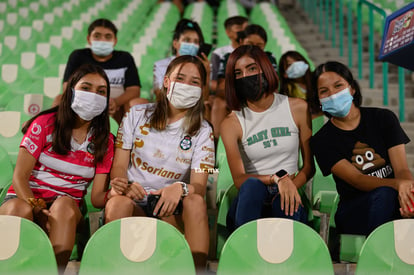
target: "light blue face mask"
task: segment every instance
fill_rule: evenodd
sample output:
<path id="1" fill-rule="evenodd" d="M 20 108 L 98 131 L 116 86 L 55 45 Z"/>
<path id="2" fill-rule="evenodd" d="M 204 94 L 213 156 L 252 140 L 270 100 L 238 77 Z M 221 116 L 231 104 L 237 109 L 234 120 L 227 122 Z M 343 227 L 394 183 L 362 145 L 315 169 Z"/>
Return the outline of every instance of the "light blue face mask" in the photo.
<path id="1" fill-rule="evenodd" d="M 180 56 L 183 55 L 189 55 L 196 56 L 198 52 L 199 47 L 197 44 L 185 42 L 181 42 L 180 46 L 179 51 L 178 50 Z"/>
<path id="2" fill-rule="evenodd" d="M 293 63 L 287 68 L 286 73 L 289 79 L 296 79 L 304 76 L 309 67 L 310 66 L 303 61 L 297 61 Z"/>
<path id="3" fill-rule="evenodd" d="M 349 88 L 345 88 L 345 89 L 335 94 L 325 98 L 320 99 L 320 102 L 322 106 L 322 111 L 326 112 L 330 114 L 335 117 L 344 117 L 348 115 L 349 114 L 353 99 L 353 97 L 350 93 L 350 89 Z"/>
<path id="4" fill-rule="evenodd" d="M 113 51 L 113 47 L 114 43 L 113 42 L 101 41 L 92 41 L 91 44 L 91 49 L 94 54 L 98 56 L 106 56 L 110 55 Z"/>

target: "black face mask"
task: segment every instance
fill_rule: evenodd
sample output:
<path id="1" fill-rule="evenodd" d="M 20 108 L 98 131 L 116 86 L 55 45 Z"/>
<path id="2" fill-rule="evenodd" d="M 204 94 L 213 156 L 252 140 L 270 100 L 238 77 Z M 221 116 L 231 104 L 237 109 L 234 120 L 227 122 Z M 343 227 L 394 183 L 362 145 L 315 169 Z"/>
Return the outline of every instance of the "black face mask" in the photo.
<path id="1" fill-rule="evenodd" d="M 245 104 L 247 100 L 250 101 L 256 101 L 262 97 L 264 93 L 268 91 L 269 87 L 267 79 L 265 77 L 264 73 L 249 76 L 241 78 L 235 80 L 235 86 L 236 92 L 241 101 Z"/>

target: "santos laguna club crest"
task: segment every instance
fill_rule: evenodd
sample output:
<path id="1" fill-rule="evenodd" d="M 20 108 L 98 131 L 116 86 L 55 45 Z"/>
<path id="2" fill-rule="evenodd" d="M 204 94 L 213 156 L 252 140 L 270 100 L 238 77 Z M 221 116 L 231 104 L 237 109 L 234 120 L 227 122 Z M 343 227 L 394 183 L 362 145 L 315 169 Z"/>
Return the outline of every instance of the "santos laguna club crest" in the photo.
<path id="1" fill-rule="evenodd" d="M 187 135 L 181 140 L 180 144 L 180 148 L 183 150 L 188 150 L 190 149 L 192 145 L 191 138 L 189 135 Z"/>

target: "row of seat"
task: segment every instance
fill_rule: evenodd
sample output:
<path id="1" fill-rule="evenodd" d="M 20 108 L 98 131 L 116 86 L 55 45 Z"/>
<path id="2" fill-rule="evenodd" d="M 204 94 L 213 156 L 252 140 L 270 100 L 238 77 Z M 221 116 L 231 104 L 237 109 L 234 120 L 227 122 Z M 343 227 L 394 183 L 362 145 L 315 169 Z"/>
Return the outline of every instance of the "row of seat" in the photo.
<path id="1" fill-rule="evenodd" d="M 143 20 L 141 31 L 133 36 L 135 40 L 132 52 L 139 68 L 143 85 L 143 94 L 148 93 L 152 83 L 152 65 L 155 61 L 164 57 L 170 46 L 172 29 L 179 18 L 178 10 L 168 2 L 154 7 L 146 6 L 149 13 L 147 20 Z M 262 2 L 253 9 L 251 15 L 251 22 L 262 24 L 270 35 L 268 48 L 275 52 L 277 58 L 285 50 L 292 49 L 300 51 L 306 56 L 300 45 L 294 37 L 280 13 L 275 7 Z M 217 156 L 220 171 L 218 183 L 217 203 L 219 210 L 217 223 L 218 229 L 217 251 L 219 256 L 222 247 L 228 236 L 225 232 L 225 218 L 229 204 L 237 191 L 232 185 L 231 175 L 228 166 L 223 145 L 220 140 L 217 150 Z M 32 106 L 19 113 L 0 113 L 0 123 L 15 124 L 11 127 L 0 125 L 3 137 L 1 137 L 0 144 L 6 145 L 11 152 L 10 156 L 15 164 L 21 136 L 19 129 L 27 113 L 34 114 L 29 110 L 40 109 L 35 105 L 27 104 L 24 106 Z M 311 207 L 323 213 L 325 218 L 330 215 L 336 193 L 332 178 L 324 178 L 318 168 L 312 183 Z M 148 1 L 133 1 L 121 11 L 116 19 L 122 27 L 121 33 L 126 33 L 131 27 L 124 29 L 131 20 L 123 23 L 121 14 L 138 7 L 142 8 L 144 4 Z M 240 11 L 240 7 L 234 0 L 222 1 L 217 14 L 226 14 L 222 18 L 231 17 L 230 11 Z M 16 106 L 21 97 L 16 97 L 6 102 L 16 102 L 5 107 L 5 111 L 14 111 L 12 105 Z M 129 15 L 133 18 L 140 13 L 136 12 Z M 61 82 L 58 78 L 54 81 L 60 86 Z M 225 200 L 220 200 L 227 191 Z M 196 9 L 200 15 L 201 6 Z M 218 26 L 218 30 L 223 29 L 222 24 Z M 192 13 L 188 12 L 188 16 L 193 17 Z M 45 85 L 44 92 L 48 90 Z M 51 98 L 43 98 L 47 101 Z M 229 39 L 225 38 L 227 44 Z M 318 226 L 314 227 L 319 231 Z M 25 95 L 24 100 L 27 100 Z"/>
<path id="2" fill-rule="evenodd" d="M 224 27 L 224 23 L 227 18 L 234 16 L 243 16 L 247 17 L 246 11 L 240 3 L 234 0 L 222 0 L 217 10 L 217 14 L 216 19 L 217 23 L 216 26 L 216 46 L 221 47 L 229 44 L 229 40 L 227 36 L 226 31 Z"/>
<path id="3" fill-rule="evenodd" d="M 148 16 L 147 24 L 141 29 L 142 35 L 139 35 L 132 45 L 132 54 L 139 69 L 141 84 L 141 96 L 145 98 L 152 99 L 154 95 L 151 93 L 153 81 L 153 66 L 156 61 L 165 58 L 170 52 L 172 41 L 173 31 L 177 22 L 180 18 L 179 10 L 176 6 L 169 2 L 165 2 L 157 5 Z"/>
<path id="4" fill-rule="evenodd" d="M 144 217 L 132 217 L 117 220 L 103 226 L 93 234 L 86 245 L 78 274 L 129 274 L 133 271 L 137 273 L 143 272 L 151 274 L 196 274 L 190 249 L 183 235 L 175 228 L 167 223 L 157 219 Z M 287 274 L 335 274 L 327 247 L 319 235 L 306 225 L 289 219 L 269 218 L 250 222 L 237 229 L 227 240 L 218 264 L 217 274 L 272 274 L 276 273 Z M 38 274 L 57 274 L 57 268 L 52 246 L 45 232 L 34 223 L 28 220 L 12 216 L 0 216 L 0 273 Z M 414 270 L 414 245 L 411 238 L 414 233 L 414 219 L 403 219 L 384 224 L 371 233 L 363 245 L 355 274 L 412 274 Z"/>
<path id="5" fill-rule="evenodd" d="M 147 17 L 149 19 L 142 23 L 141 34 L 135 35 L 139 40 L 133 44 L 133 48 L 132 53 L 140 69 L 143 88 L 143 93 L 148 92 L 152 84 L 152 73 L 143 78 L 142 72 L 152 72 L 152 65 L 155 61 L 164 57 L 170 46 L 172 29 L 179 18 L 179 13 L 175 6 L 170 3 L 164 3 L 153 8 Z M 42 110 L 42 97 L 38 95 L 25 95 L 22 100 L 22 96 L 14 97 L 5 108 L 6 113 L 0 113 L 5 119 L 1 120 L 4 125 L 1 125 L 2 133 L 0 140 L 0 144 L 6 145 L 10 153 L 13 165 L 17 159 L 18 145 L 21 139 L 20 126 L 30 115 L 34 115 L 36 111 Z M 262 3 L 253 9 L 251 15 L 251 22 L 264 25 L 274 42 L 269 45 L 271 49 L 278 49 L 277 56 L 281 55 L 281 49 L 293 49 L 300 50 L 301 47 L 284 21 L 278 10 L 267 3 Z M 220 208 L 218 220 L 219 229 L 225 226 L 225 216 L 228 208 L 220 206 L 220 199 L 228 187 L 233 184 L 228 166 L 224 148 L 220 140 L 217 152 L 217 158 L 220 171 L 217 184 L 217 206 Z M 220 5 L 218 13 L 222 17 L 235 15 L 228 12 L 243 11 L 235 1 L 227 0 Z M 125 12 L 134 11 L 139 7 L 141 12 L 143 10 L 144 1 L 138 0 L 130 2 L 115 20 L 122 28 L 126 27 L 126 22 L 122 22 L 121 14 Z M 190 5 L 189 11 L 199 10 L 196 14 L 201 14 L 204 9 L 210 8 L 201 2 L 196 9 Z M 225 235 L 218 234 L 219 238 L 218 242 L 219 252 L 225 240 Z M 131 17 L 132 21 L 140 13 L 132 12 Z M 22 112 L 17 106 L 23 102 L 25 107 Z M 187 16 L 191 18 L 198 19 L 192 13 L 188 12 Z M 50 97 L 43 97 L 43 101 L 50 102 Z M 20 111 L 20 114 L 14 113 L 9 113 L 9 111 Z M 151 7 L 146 5 L 145 9 L 149 11 Z M 329 187 L 334 189 L 334 185 L 330 183 Z M 122 31 L 126 34 L 128 27 Z M 283 48 L 285 44 L 290 48 Z M 54 81 L 60 86 L 59 81 Z M 271 29 L 269 26 L 275 26 Z M 307 54 L 302 50 L 305 56 Z M 44 107 L 49 104 L 43 104 Z M 317 183 L 312 185 L 316 187 Z M 220 239 L 222 235 L 224 239 Z"/>
<path id="6" fill-rule="evenodd" d="M 64 24 L 58 24 L 52 20 L 46 21 L 46 19 L 38 21 L 36 25 L 33 22 L 33 27 L 22 27 L 30 33 L 30 44 L 28 49 L 22 48 L 23 42 L 15 35 L 6 35 L 4 39 L 4 43 L 0 45 L 0 53 L 1 65 L 0 72 L 1 76 L 0 83 L 0 89 L 6 93 L 10 97 L 16 93 L 42 93 L 47 94 L 50 98 L 55 96 L 61 91 L 61 83 L 66 60 L 71 51 L 86 44 L 85 39 L 87 27 L 94 18 L 105 17 L 115 21 L 120 27 L 121 30 L 124 25 L 126 30 L 124 36 L 128 34 L 133 38 L 133 33 L 129 32 L 134 27 L 136 33 L 140 28 L 140 22 L 146 22 L 146 16 L 149 10 L 153 8 L 157 3 L 139 0 L 132 0 L 125 7 L 123 11 L 117 3 L 105 0 L 98 3 L 87 1 L 89 6 L 85 9 L 81 10 L 77 13 L 77 17 L 70 16 L 71 20 L 66 20 Z M 44 38 L 39 40 L 35 39 L 34 33 L 41 33 Z M 54 34 L 49 28 L 59 29 L 59 34 Z M 124 16 L 132 11 L 136 20 L 130 20 L 134 16 Z M 58 16 L 52 13 L 49 17 L 43 16 L 46 18 Z M 79 0 L 73 0 L 69 3 L 75 2 L 79 4 Z M 8 101 L 4 100 L 0 103 L 3 105 Z M 125 18 L 129 19 L 126 24 Z M 118 13 L 118 18 L 114 19 Z M 6 32 L 10 28 L 6 27 Z M 152 70 L 148 74 L 152 74 Z M 34 27 L 41 26 L 41 28 Z"/>
<path id="7" fill-rule="evenodd" d="M 214 16 L 212 7 L 205 2 L 197 2 L 188 5 L 184 11 L 183 18 L 191 19 L 199 23 L 201 29 L 203 34 L 205 43 L 213 44 L 213 26 Z"/>

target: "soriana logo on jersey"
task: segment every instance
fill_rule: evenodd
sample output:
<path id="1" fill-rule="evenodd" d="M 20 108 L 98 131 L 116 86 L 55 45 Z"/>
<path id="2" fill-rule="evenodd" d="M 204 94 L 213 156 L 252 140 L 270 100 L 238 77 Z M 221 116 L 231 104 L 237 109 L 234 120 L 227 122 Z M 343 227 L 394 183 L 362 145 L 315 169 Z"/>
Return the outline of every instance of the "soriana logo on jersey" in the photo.
<path id="1" fill-rule="evenodd" d="M 151 166 L 148 162 L 142 161 L 133 151 L 131 154 L 131 158 L 133 167 L 135 167 L 143 171 L 145 171 L 151 174 L 159 176 L 164 178 L 180 180 L 182 176 L 182 174 L 160 167 Z"/>

